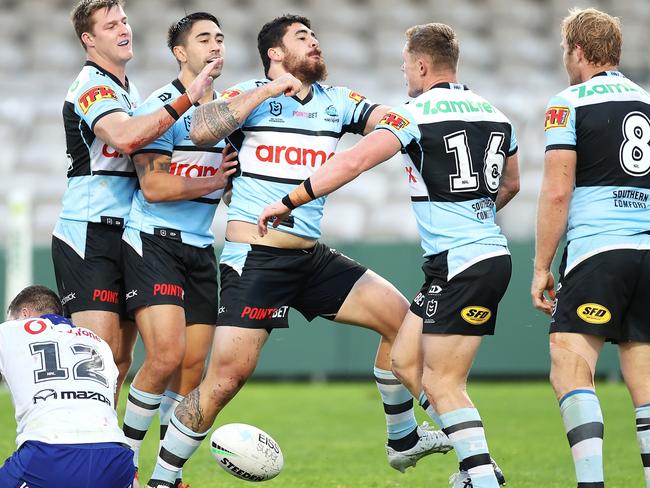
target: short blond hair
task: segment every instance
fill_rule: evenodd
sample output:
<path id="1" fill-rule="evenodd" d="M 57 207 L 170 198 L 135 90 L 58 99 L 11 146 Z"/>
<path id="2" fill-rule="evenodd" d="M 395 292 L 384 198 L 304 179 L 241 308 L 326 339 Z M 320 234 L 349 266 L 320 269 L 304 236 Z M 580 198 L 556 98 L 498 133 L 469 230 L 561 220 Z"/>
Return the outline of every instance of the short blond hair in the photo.
<path id="1" fill-rule="evenodd" d="M 447 67 L 456 70 L 459 56 L 459 44 L 456 34 L 450 26 L 440 23 L 428 23 L 430 24 L 417 25 L 409 28 L 406 32 L 406 51 L 413 54 L 427 55 L 431 57 L 434 65 L 438 67 Z"/>
<path id="2" fill-rule="evenodd" d="M 110 9 L 118 6 L 123 7 L 124 5 L 124 0 L 80 0 L 75 6 L 71 13 L 71 18 L 76 34 L 85 50 L 87 48 L 81 39 L 84 32 L 92 32 L 94 25 L 94 23 L 91 18 L 96 11 L 103 8 Z"/>
<path id="3" fill-rule="evenodd" d="M 581 47 L 588 62 L 597 66 L 608 65 L 617 66 L 620 61 L 622 42 L 620 19 L 593 8 L 581 9 L 574 8 L 569 11 L 569 15 L 562 21 L 562 35 L 571 53 L 576 46 Z"/>

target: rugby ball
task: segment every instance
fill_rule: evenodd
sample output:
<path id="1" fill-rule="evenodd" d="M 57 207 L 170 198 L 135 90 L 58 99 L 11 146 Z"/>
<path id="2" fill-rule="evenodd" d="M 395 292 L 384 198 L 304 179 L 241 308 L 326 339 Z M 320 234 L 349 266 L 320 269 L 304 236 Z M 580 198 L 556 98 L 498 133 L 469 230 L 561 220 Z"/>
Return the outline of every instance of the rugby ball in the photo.
<path id="1" fill-rule="evenodd" d="M 219 466 L 227 472 L 240 479 L 248 481 L 257 482 L 269 480 L 277 476 L 283 468 L 283 454 L 277 442 L 270 436 L 259 428 L 250 425 L 238 423 L 231 423 L 219 427 L 212 433 L 210 443 L 211 451 Z"/>

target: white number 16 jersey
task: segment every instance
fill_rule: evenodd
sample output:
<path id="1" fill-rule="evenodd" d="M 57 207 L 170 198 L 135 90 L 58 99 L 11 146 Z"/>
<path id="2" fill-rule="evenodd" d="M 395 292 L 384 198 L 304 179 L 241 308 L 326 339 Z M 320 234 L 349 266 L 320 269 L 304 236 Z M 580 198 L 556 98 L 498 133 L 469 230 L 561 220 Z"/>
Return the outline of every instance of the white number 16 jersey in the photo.
<path id="1" fill-rule="evenodd" d="M 113 404 L 118 372 L 108 345 L 90 330 L 75 326 L 65 318 L 55 315 L 45 315 L 41 317 L 6 322 L 0 325 L 0 370 L 12 393 L 17 425 L 17 447 L 27 440 L 39 441 L 51 444 L 80 444 L 114 442 L 124 443 L 125 439 L 119 426 Z"/>

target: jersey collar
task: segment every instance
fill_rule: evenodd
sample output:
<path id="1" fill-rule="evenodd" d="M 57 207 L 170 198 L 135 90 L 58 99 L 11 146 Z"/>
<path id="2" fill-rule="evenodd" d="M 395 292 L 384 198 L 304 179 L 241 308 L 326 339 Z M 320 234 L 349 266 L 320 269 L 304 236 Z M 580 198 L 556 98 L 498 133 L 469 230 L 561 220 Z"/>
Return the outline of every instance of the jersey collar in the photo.
<path id="1" fill-rule="evenodd" d="M 292 98 L 302 105 L 305 105 L 311 101 L 314 95 L 314 85 L 310 86 L 310 90 L 304 99 L 301 99 L 297 97 L 297 95 L 292 96 L 291 98 Z"/>
<path id="2" fill-rule="evenodd" d="M 62 316 L 54 314 L 45 314 L 40 316 L 40 318 L 43 318 L 48 320 L 54 324 L 58 324 L 63 323 L 70 325 L 71 327 L 75 327 L 71 320 Z"/>
<path id="3" fill-rule="evenodd" d="M 603 71 L 595 74 L 591 77 L 594 78 L 600 76 L 613 76 L 624 77 L 624 75 L 619 71 L 615 70 L 611 70 L 609 71 Z"/>
<path id="4" fill-rule="evenodd" d="M 121 87 L 129 94 L 129 82 L 128 77 L 125 76 L 125 80 L 126 84 L 124 86 L 121 82 L 117 77 L 97 64 L 91 61 L 87 60 L 83 66 L 91 66 L 97 69 L 117 83 Z"/>
<path id="5" fill-rule="evenodd" d="M 470 90 L 467 86 L 462 84 L 445 82 L 441 82 L 434 85 L 428 90 L 439 88 L 457 90 Z"/>

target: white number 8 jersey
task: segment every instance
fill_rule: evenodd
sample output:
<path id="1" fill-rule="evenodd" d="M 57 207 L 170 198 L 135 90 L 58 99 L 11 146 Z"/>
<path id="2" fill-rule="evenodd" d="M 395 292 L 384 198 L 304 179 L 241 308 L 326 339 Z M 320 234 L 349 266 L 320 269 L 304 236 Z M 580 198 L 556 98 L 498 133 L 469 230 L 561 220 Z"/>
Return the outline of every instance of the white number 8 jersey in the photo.
<path id="1" fill-rule="evenodd" d="M 6 322 L 0 325 L 0 370 L 11 391 L 16 414 L 17 430 L 17 448 L 25 441 L 31 440 L 54 444 L 79 444 L 113 442 L 125 442 L 113 405 L 118 371 L 114 363 L 109 346 L 90 330 L 75 326 L 65 318 L 54 315 L 46 315 L 41 317 Z"/>

